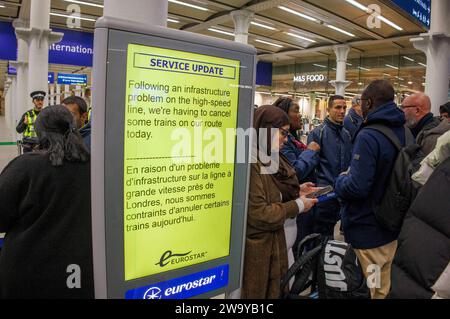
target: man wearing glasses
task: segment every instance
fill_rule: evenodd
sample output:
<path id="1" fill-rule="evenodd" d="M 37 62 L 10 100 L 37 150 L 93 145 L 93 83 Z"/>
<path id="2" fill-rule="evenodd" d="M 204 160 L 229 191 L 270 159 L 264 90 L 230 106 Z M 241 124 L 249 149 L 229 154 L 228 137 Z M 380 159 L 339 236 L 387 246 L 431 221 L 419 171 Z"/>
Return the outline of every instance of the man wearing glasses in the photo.
<path id="1" fill-rule="evenodd" d="M 405 114 L 406 120 L 406 124 L 410 129 L 416 139 L 418 146 L 419 144 L 424 154 L 427 155 L 435 148 L 438 137 L 439 137 L 450 129 L 450 124 L 446 121 L 441 121 L 438 117 L 434 117 L 431 111 L 431 102 L 429 97 L 423 93 L 416 93 L 404 99 L 401 106 Z"/>
<path id="2" fill-rule="evenodd" d="M 20 134 L 24 133 L 22 143 L 24 153 L 31 152 L 38 143 L 37 135 L 34 128 L 34 124 L 39 114 L 43 107 L 44 101 L 46 94 L 44 91 L 35 91 L 30 94 L 30 96 L 34 105 L 34 108 L 24 113 L 15 130 Z"/>

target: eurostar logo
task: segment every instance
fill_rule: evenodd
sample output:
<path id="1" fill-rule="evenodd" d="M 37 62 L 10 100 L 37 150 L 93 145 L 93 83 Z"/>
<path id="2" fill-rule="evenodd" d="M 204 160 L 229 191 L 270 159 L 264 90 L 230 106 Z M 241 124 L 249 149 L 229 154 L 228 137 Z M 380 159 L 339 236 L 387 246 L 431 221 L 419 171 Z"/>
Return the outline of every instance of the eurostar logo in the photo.
<path id="1" fill-rule="evenodd" d="M 145 293 L 143 297 L 143 299 L 153 300 L 154 299 L 161 299 L 161 289 L 160 289 L 157 287 L 150 287 Z"/>

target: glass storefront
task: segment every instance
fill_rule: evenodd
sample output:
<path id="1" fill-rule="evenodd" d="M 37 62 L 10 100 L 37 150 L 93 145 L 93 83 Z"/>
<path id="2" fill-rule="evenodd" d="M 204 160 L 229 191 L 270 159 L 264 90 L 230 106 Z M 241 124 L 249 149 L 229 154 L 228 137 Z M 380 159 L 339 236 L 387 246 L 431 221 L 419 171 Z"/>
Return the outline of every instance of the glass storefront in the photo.
<path id="1" fill-rule="evenodd" d="M 290 64 L 274 65 L 272 87 L 257 87 L 256 93 L 255 104 L 260 105 L 272 103 L 281 96 L 290 96 L 297 100 L 302 114 L 306 121 L 311 122 L 321 121 L 326 115 L 326 105 L 328 97 L 335 93 L 335 88 L 329 82 L 336 79 L 336 57 L 325 57 L 312 59 L 297 59 Z M 366 55 L 350 56 L 347 62 L 346 80 L 351 82 L 347 88 L 345 96 L 350 106 L 351 100 L 355 95 L 360 94 L 367 85 L 374 80 L 382 78 L 390 81 L 396 90 L 397 103 L 401 103 L 402 97 L 417 92 L 424 92 L 425 85 L 426 55 L 414 51 L 407 51 L 394 54 L 371 56 Z"/>

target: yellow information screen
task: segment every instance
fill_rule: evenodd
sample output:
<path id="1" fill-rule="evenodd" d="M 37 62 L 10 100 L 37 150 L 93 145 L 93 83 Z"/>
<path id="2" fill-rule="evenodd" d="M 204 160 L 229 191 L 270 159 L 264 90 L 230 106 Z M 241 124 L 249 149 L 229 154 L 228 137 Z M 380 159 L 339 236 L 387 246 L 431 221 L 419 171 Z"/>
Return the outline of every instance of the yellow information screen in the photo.
<path id="1" fill-rule="evenodd" d="M 235 138 L 233 134 L 237 120 L 240 61 L 162 48 L 130 44 L 127 53 L 124 148 L 124 242 L 125 280 L 131 280 L 208 261 L 229 255 L 234 174 Z"/>

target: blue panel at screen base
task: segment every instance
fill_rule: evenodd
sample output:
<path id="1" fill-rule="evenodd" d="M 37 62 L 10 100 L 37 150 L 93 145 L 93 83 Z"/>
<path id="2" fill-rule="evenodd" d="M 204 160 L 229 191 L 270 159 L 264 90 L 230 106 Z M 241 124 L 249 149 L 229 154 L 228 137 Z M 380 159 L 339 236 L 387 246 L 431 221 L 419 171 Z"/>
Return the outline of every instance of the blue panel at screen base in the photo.
<path id="1" fill-rule="evenodd" d="M 127 299 L 186 299 L 218 289 L 227 286 L 229 274 L 229 265 L 225 265 L 192 274 L 162 282 L 157 283 L 127 291 L 125 297 Z"/>
<path id="2" fill-rule="evenodd" d="M 271 86 L 272 86 L 272 63 L 259 61 L 257 64 L 256 79 L 256 85 Z"/>

